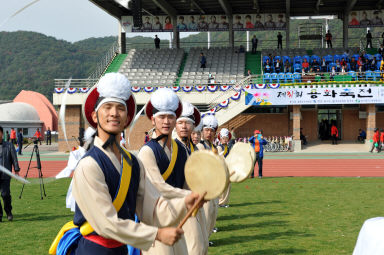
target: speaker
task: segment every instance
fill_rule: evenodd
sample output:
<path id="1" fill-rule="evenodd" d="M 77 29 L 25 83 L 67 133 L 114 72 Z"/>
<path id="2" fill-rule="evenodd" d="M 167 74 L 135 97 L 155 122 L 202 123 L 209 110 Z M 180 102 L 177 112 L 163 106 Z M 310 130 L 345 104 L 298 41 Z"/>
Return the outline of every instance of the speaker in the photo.
<path id="1" fill-rule="evenodd" d="M 142 4 L 141 0 L 132 0 L 132 4 L 133 22 L 133 27 L 137 27 L 141 28 L 142 26 L 142 14 L 141 10 L 142 8 Z"/>

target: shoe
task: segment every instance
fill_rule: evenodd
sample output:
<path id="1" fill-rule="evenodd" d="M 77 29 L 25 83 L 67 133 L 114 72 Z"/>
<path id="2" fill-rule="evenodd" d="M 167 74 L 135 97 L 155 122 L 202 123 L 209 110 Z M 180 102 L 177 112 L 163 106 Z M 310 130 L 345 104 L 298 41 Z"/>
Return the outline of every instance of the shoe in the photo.
<path id="1" fill-rule="evenodd" d="M 212 232 L 215 233 L 216 233 L 218 232 L 218 228 L 214 227 L 216 228 L 213 228 Z"/>
<path id="2" fill-rule="evenodd" d="M 214 246 L 214 243 L 210 241 L 209 241 L 208 245 L 209 243 L 209 247 Z"/>
<path id="3" fill-rule="evenodd" d="M 7 217 L 8 221 L 13 221 L 13 216 L 11 212 L 8 216 L 7 214 Z"/>
<path id="4" fill-rule="evenodd" d="M 262 176 L 257 177 L 260 179 L 262 179 Z"/>

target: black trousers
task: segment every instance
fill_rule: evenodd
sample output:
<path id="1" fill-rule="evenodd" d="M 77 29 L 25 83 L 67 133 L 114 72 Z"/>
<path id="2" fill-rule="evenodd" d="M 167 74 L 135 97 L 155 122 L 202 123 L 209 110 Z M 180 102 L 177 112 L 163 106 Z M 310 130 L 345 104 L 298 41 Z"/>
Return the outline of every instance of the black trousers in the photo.
<path id="1" fill-rule="evenodd" d="M 366 48 L 372 48 L 372 41 L 371 40 L 367 40 L 367 44 Z M 371 47 L 368 47 L 369 46 Z"/>
<path id="2" fill-rule="evenodd" d="M 4 204 L 4 211 L 5 211 L 7 215 L 11 214 L 12 208 L 11 202 L 10 185 L 10 179 L 0 179 L 0 184 L 1 196 L 3 200 Z M 4 216 L 3 215 L 3 208 L 1 204 L 1 199 L 0 202 L 0 217 Z"/>
<path id="3" fill-rule="evenodd" d="M 46 145 L 49 145 L 47 144 L 51 145 L 51 137 L 48 137 L 47 135 L 46 140 Z"/>
<path id="4" fill-rule="evenodd" d="M 22 148 L 23 144 L 22 143 L 18 143 L 18 147 L 19 149 L 18 154 L 21 155 L 22 153 Z"/>
<path id="5" fill-rule="evenodd" d="M 325 41 L 327 42 L 327 44 L 328 48 L 332 48 L 332 41 L 330 40 Z"/>
<path id="6" fill-rule="evenodd" d="M 332 144 L 336 144 L 337 146 L 337 139 L 336 135 L 332 135 Z"/>
<path id="7" fill-rule="evenodd" d="M 282 49 L 282 41 L 278 41 L 278 45 L 277 48 L 280 49 L 278 48 Z"/>
<path id="8" fill-rule="evenodd" d="M 256 164 L 258 164 L 258 176 L 262 176 L 262 169 L 263 161 L 263 157 L 260 157 L 258 152 L 257 154 L 256 152 L 256 160 L 254 168 L 256 167 Z M 251 176 L 254 177 L 254 171 L 253 169 L 252 174 Z"/>
<path id="9" fill-rule="evenodd" d="M 256 53 L 257 49 L 257 43 L 256 45 L 252 45 L 252 52 L 253 54 Z"/>

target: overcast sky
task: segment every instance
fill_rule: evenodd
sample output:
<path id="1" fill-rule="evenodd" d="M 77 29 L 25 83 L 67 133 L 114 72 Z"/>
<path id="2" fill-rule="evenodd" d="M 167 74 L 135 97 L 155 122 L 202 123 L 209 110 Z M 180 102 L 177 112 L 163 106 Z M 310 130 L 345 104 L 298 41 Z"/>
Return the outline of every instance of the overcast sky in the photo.
<path id="1" fill-rule="evenodd" d="M 108 14 L 88 0 L 40 0 L 17 15 L 6 22 L 0 29 L 0 31 L 17 31 L 19 30 L 39 32 L 59 39 L 63 39 L 67 41 L 73 42 L 92 37 L 117 36 L 118 32 L 118 23 L 116 19 Z M 17 11 L 33 0 L 0 0 L 0 24 Z M 142 36 L 154 36 L 154 33 L 133 33 L 126 36 L 144 35 Z M 162 39 L 169 39 L 170 33 L 157 33 Z M 188 33 L 183 33 L 185 37 Z"/>

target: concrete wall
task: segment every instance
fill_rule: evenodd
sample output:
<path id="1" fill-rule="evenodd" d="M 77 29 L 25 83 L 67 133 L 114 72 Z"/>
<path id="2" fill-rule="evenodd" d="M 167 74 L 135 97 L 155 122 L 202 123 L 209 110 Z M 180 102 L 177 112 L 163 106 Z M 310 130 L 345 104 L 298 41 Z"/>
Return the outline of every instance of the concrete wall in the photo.
<path id="1" fill-rule="evenodd" d="M 73 147 L 77 147 L 79 145 L 76 139 L 78 138 L 79 134 L 79 129 L 80 127 L 84 127 L 84 122 L 82 119 L 81 109 L 81 105 L 67 105 L 66 107 L 65 124 L 66 132 L 68 140 L 69 146 L 69 148 L 65 141 L 63 129 L 59 120 L 58 130 L 59 134 L 58 138 L 59 144 L 59 151 L 68 151 L 72 149 Z"/>
<path id="2" fill-rule="evenodd" d="M 302 129 L 303 134 L 307 137 L 307 141 L 313 141 L 318 140 L 318 129 L 317 110 L 313 109 L 309 110 L 305 110 L 301 109 L 301 113 L 302 117 L 300 125 Z"/>
<path id="3" fill-rule="evenodd" d="M 359 119 L 359 109 L 343 109 L 342 112 L 342 140 L 351 141 L 356 141 L 358 134 L 360 128 L 364 130 L 366 130 L 367 129 L 366 124 L 366 119 Z"/>
<path id="4" fill-rule="evenodd" d="M 150 120 L 145 116 L 143 115 L 144 116 L 140 116 L 140 117 L 136 123 L 131 134 L 130 135 L 130 145 L 127 144 L 128 149 L 131 150 L 139 150 L 144 143 L 145 138 L 145 134 L 146 130 L 147 132 L 152 128 L 152 124 Z M 129 132 L 129 129 L 127 129 L 125 134 L 126 138 Z"/>

